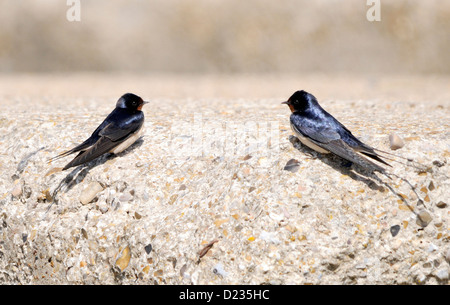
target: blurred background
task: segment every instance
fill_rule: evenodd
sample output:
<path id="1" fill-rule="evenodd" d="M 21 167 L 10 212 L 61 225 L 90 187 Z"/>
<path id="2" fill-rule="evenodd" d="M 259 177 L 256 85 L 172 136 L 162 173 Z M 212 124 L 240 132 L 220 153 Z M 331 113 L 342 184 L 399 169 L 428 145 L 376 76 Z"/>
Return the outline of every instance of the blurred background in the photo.
<path id="1" fill-rule="evenodd" d="M 365 16 L 369 7 L 364 0 L 280 0 L 276 1 L 268 0 L 97 0 L 93 1 L 81 0 L 81 22 L 69 22 L 65 16 L 69 7 L 63 0 L 0 0 L 0 73 L 57 72 L 116 72 L 225 74 L 246 73 L 318 73 L 401 74 L 448 74 L 450 70 L 450 0 L 399 0 L 393 1 L 381 0 L 381 22 L 369 22 Z"/>

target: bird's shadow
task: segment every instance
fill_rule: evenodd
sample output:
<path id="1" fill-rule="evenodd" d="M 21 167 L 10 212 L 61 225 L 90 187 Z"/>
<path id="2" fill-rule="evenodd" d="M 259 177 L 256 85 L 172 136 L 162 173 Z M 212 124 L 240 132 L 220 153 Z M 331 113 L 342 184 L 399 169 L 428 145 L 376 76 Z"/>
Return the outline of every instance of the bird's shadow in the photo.
<path id="1" fill-rule="evenodd" d="M 302 144 L 297 137 L 290 135 L 289 140 L 294 148 L 298 150 L 304 154 L 311 156 L 318 159 L 327 165 L 338 171 L 342 174 L 348 176 L 356 181 L 360 181 L 364 183 L 371 189 L 377 191 L 384 192 L 385 188 L 379 184 L 380 180 L 374 173 L 369 171 L 365 170 L 349 161 L 343 159 L 330 153 L 325 155 L 318 153 L 312 149 Z"/>
<path id="2" fill-rule="evenodd" d="M 88 175 L 89 171 L 96 167 L 105 163 L 109 160 L 115 159 L 117 157 L 123 157 L 141 146 L 144 142 L 144 136 L 142 136 L 126 149 L 118 154 L 114 154 L 108 153 L 101 156 L 91 161 L 79 166 L 75 168 L 61 180 L 59 184 L 51 195 L 52 201 L 47 210 L 48 211 L 54 203 L 58 204 L 58 195 L 61 193 L 66 193 L 81 182 Z"/>
<path id="3" fill-rule="evenodd" d="M 290 135 L 289 140 L 296 149 L 303 153 L 314 156 L 324 163 L 343 174 L 348 176 L 356 181 L 360 181 L 366 184 L 371 189 L 381 192 L 385 192 L 383 185 L 392 193 L 400 199 L 409 209 L 413 213 L 424 223 L 426 223 L 415 210 L 414 206 L 409 203 L 402 194 L 398 193 L 389 183 L 385 182 L 374 173 L 366 170 L 358 166 L 353 166 L 352 162 L 350 162 L 332 154 L 329 154 L 325 157 L 321 154 L 316 153 L 315 151 L 304 145 L 302 145 L 298 138 Z M 420 197 L 411 183 L 407 180 L 397 175 L 384 172 L 382 174 L 390 179 L 392 179 L 390 175 L 392 175 L 407 183 L 415 194 L 417 198 L 417 203 L 422 205 L 426 208 L 424 202 Z"/>

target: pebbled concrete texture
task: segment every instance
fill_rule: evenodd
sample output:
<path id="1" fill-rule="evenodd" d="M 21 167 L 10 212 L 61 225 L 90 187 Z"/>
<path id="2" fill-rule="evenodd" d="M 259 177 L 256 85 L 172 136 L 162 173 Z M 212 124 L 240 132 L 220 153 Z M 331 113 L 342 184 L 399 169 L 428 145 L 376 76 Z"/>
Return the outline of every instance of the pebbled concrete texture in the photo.
<path id="1" fill-rule="evenodd" d="M 450 268 L 449 225 L 449 126 L 450 102 L 449 77 L 429 76 L 366 77 L 347 75 L 269 75 L 202 76 L 69 74 L 0 76 L 0 165 L 3 173 L 0 182 L 0 282 L 6 284 L 316 284 L 448 284 Z M 315 95 L 323 107 L 349 128 L 356 136 L 372 146 L 420 162 L 420 167 L 401 159 L 406 165 L 391 161 L 392 180 L 382 175 L 374 176 L 331 156 L 323 156 L 301 146 L 292 135 L 289 125 L 289 109 L 280 103 L 301 88 Z M 82 167 L 59 171 L 72 157 L 48 164 L 47 160 L 87 138 L 114 106 L 117 99 L 125 92 L 134 92 L 152 103 L 144 107 L 146 119 L 144 137 L 119 156 L 105 156 Z M 390 149 L 389 136 L 394 133 L 404 141 L 404 146 L 394 151 Z M 407 183 L 396 176 L 407 179 L 413 186 L 422 203 Z"/>

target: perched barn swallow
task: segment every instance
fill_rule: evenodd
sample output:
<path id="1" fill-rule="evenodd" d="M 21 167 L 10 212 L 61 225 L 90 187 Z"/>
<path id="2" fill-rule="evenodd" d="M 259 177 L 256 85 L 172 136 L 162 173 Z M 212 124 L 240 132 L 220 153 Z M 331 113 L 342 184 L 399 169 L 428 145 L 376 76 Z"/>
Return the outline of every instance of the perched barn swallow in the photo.
<path id="1" fill-rule="evenodd" d="M 141 110 L 144 104 L 149 103 L 143 101 L 142 98 L 131 93 L 126 93 L 116 102 L 116 107 L 97 128 L 88 139 L 79 145 L 49 160 L 49 162 L 69 155 L 78 152 L 79 154 L 63 168 L 63 170 L 86 163 L 106 153 L 111 153 L 116 154 L 121 152 L 127 148 L 137 140 L 141 135 L 143 131 L 144 118 L 144 114 Z"/>
<path id="2" fill-rule="evenodd" d="M 375 171 L 385 173 L 385 169 L 381 166 L 376 164 L 364 157 L 369 157 L 379 162 L 389 166 L 389 164 L 380 158 L 381 156 L 375 152 L 376 149 L 360 141 L 342 124 L 320 106 L 315 97 L 311 94 L 302 90 L 294 93 L 287 101 L 282 103 L 288 105 L 292 113 L 290 117 L 291 128 L 303 144 L 316 151 L 322 153 L 332 153 L 340 157 L 358 165 L 372 172 Z"/>

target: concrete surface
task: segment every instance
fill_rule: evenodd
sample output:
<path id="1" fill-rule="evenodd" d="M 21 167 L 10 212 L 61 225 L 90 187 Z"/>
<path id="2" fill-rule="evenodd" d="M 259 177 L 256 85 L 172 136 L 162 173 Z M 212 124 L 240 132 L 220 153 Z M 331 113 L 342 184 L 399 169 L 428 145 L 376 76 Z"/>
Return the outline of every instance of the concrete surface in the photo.
<path id="1" fill-rule="evenodd" d="M 366 77 L 342 75 L 282 76 L 196 76 L 79 74 L 75 75 L 32 75 L 0 76 L 0 239 L 0 284 L 11 284 L 300 284 L 448 284 L 450 267 L 449 226 L 449 167 L 450 147 L 449 136 L 450 94 L 448 77 Z M 313 93 L 324 107 L 365 142 L 380 149 L 389 151 L 389 134 L 396 133 L 406 144 L 394 153 L 424 164 L 421 168 L 395 163 L 389 171 L 408 180 L 425 204 L 420 204 L 411 188 L 399 178 L 374 177 L 334 157 L 322 156 L 298 145 L 289 128 L 289 109 L 280 103 L 300 88 Z M 117 99 L 125 92 L 133 92 L 152 102 L 144 108 L 146 119 L 144 137 L 129 149 L 116 157 L 103 157 L 85 167 L 59 171 L 72 157 L 47 164 L 48 159 L 85 139 L 113 108 Z"/>

